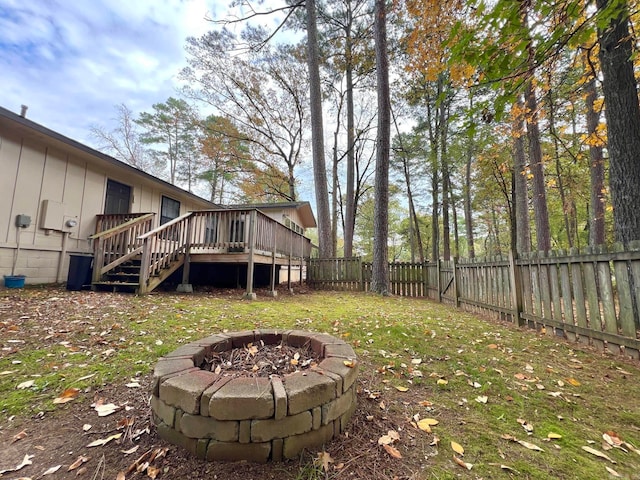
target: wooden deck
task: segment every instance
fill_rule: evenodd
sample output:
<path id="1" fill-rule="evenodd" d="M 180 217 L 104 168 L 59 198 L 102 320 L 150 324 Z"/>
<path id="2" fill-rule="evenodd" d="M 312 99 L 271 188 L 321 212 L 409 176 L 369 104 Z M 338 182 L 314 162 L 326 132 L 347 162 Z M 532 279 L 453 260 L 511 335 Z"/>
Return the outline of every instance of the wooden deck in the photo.
<path id="1" fill-rule="evenodd" d="M 125 286 L 139 293 L 146 293 L 157 287 L 179 268 L 183 267 L 182 285 L 189 285 L 190 266 L 194 263 L 204 263 L 247 264 L 247 295 L 252 295 L 255 264 L 271 265 L 272 291 L 275 286 L 277 266 L 301 265 L 310 256 L 312 245 L 309 239 L 267 216 L 256 209 L 218 209 L 214 210 L 190 212 L 152 230 L 154 213 L 99 216 L 97 224 L 99 230 L 92 238 L 94 242 L 94 263 L 92 285 L 97 286 Z M 125 266 L 130 269 L 126 274 L 121 271 Z M 132 272 L 131 266 L 136 264 L 139 268 Z"/>

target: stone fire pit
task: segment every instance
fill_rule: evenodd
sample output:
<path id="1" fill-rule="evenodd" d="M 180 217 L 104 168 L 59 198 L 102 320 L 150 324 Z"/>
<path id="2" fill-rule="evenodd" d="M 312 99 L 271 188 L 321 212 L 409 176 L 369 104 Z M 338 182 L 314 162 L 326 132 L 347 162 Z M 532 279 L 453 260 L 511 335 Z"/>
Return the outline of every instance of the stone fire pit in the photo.
<path id="1" fill-rule="evenodd" d="M 151 404 L 154 422 L 157 427 L 159 436 L 172 443 L 183 447 L 198 457 L 209 460 L 245 460 L 257 462 L 278 461 L 297 457 L 304 449 L 318 448 L 345 430 L 347 424 L 356 407 L 356 379 L 358 367 L 353 349 L 343 341 L 330 335 L 293 330 L 280 332 L 273 330 L 255 330 L 214 335 L 182 346 L 159 360 L 154 369 Z M 206 369 L 212 355 L 252 345 L 280 345 L 297 348 L 309 348 L 319 359 L 306 370 L 267 377 L 252 376 L 251 370 L 245 373 Z"/>

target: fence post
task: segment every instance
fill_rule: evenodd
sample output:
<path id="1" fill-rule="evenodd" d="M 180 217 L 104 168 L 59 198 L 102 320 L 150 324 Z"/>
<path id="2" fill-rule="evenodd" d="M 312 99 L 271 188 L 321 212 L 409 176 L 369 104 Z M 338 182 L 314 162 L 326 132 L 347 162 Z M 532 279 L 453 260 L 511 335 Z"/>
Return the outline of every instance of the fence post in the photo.
<path id="1" fill-rule="evenodd" d="M 522 313 L 522 282 L 520 269 L 516 266 L 517 255 L 512 249 L 509 254 L 509 272 L 510 276 L 513 316 L 513 321 L 519 326 L 523 326 L 525 322 L 521 315 Z"/>
<path id="2" fill-rule="evenodd" d="M 451 265 L 452 265 L 453 284 L 454 304 L 456 308 L 459 308 L 460 304 L 459 305 L 458 290 L 458 281 L 457 264 L 456 259 L 457 261 L 457 257 L 453 257 Z"/>
<path id="3" fill-rule="evenodd" d="M 356 257 L 358 263 L 359 285 L 360 291 L 365 291 L 365 277 L 363 269 L 364 269 L 364 265 L 362 261 L 362 257 L 358 256 L 360 257 Z"/>
<path id="4" fill-rule="evenodd" d="M 437 301 L 440 303 L 442 303 L 441 279 L 441 259 L 437 257 L 436 262 L 436 273 Z"/>

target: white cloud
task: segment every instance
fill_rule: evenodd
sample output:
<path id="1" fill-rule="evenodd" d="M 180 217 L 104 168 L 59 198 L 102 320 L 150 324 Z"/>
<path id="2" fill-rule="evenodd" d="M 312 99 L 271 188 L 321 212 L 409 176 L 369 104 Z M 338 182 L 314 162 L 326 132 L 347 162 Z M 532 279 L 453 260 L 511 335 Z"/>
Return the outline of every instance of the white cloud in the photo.
<path id="1" fill-rule="evenodd" d="M 28 1 L 0 0 L 0 81 L 0 105 L 18 112 L 21 104 L 29 105 L 28 118 L 84 143 L 92 143 L 88 133 L 91 123 L 105 125 L 114 115 L 113 105 L 124 103 L 136 112 L 150 110 L 152 104 L 164 101 L 170 96 L 175 96 L 179 71 L 185 64 L 184 42 L 187 36 L 200 36 L 213 26 L 204 18 L 216 5 L 202 0 L 77 0 L 73 2 L 49 0 L 34 0 Z M 215 0 L 225 4 L 227 0 Z"/>

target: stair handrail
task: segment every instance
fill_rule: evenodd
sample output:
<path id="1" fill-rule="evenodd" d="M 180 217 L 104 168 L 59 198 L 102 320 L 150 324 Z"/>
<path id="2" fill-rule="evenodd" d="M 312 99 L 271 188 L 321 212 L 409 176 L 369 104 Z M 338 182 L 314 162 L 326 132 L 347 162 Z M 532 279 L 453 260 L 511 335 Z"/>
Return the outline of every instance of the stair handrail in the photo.
<path id="1" fill-rule="evenodd" d="M 92 277 L 92 283 L 99 282 L 104 274 L 139 254 L 142 246 L 138 239 L 140 232 L 148 231 L 152 226 L 155 213 L 147 213 L 127 221 L 122 224 L 117 226 L 90 236 L 89 239 L 93 242 L 94 258 L 94 263 Z"/>
<path id="2" fill-rule="evenodd" d="M 191 241 L 190 222 L 193 212 L 188 212 L 137 237 L 142 246 L 142 254 L 139 285 L 138 292 L 142 294 L 147 292 L 150 278 L 159 274 L 163 268 L 168 268 L 172 262 L 179 260 L 181 255 L 186 254 Z"/>

